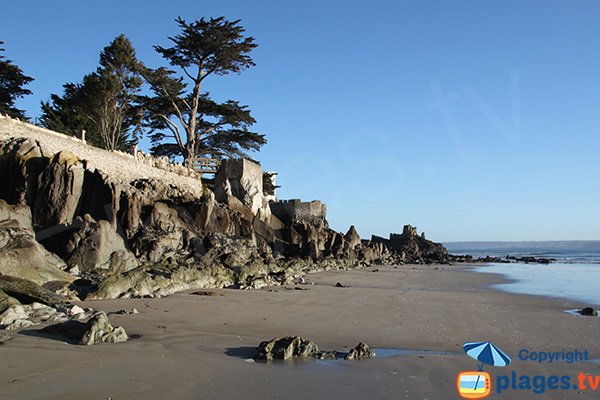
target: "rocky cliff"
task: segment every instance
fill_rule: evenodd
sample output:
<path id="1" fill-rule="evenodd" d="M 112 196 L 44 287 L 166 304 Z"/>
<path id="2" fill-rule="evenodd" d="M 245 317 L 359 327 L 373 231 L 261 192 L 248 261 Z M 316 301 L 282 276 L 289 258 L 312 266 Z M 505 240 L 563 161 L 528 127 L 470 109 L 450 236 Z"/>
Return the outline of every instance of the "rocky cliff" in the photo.
<path id="1" fill-rule="evenodd" d="M 80 144 L 57 146 L 50 135 L 30 126 L 0 119 L 0 270 L 0 274 L 24 278 L 73 298 L 103 298 L 160 296 L 191 288 L 218 287 L 258 288 L 267 285 L 290 283 L 312 270 L 355 267 L 376 263 L 425 262 L 447 262 L 448 256 L 443 246 L 428 241 L 408 228 L 400 235 L 362 240 L 353 226 L 345 234 L 329 229 L 322 205 L 293 203 L 277 208 L 295 217 L 278 217 L 257 187 L 263 187 L 248 177 L 248 173 L 262 177 L 262 170 L 246 160 L 227 162 L 217 176 L 214 190 L 203 188 L 200 181 L 161 171 L 159 176 L 146 165 L 138 168 L 135 159 L 125 163 L 114 154 Z M 317 214 L 311 212 L 316 206 Z"/>

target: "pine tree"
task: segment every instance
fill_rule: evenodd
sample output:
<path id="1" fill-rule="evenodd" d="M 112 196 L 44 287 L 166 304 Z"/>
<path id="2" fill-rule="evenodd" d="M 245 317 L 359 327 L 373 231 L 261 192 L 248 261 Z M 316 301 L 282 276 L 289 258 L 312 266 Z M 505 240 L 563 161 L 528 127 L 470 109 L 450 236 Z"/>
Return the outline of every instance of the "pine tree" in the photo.
<path id="1" fill-rule="evenodd" d="M 214 157 L 240 156 L 249 150 L 258 150 L 266 141 L 263 135 L 251 131 L 247 129 L 256 122 L 247 107 L 236 101 L 230 100 L 223 103 L 217 103 L 211 99 L 208 92 L 202 92 L 203 80 L 212 75 L 223 75 L 240 72 L 255 65 L 249 54 L 256 46 L 252 37 L 244 37 L 244 28 L 239 25 L 240 20 L 229 22 L 224 17 L 199 20 L 189 24 L 180 17 L 176 21 L 182 32 L 174 37 L 169 37 L 174 46 L 169 47 L 155 46 L 155 50 L 164 57 L 177 72 L 163 67 L 153 70 L 145 69 L 144 76 L 155 96 L 144 98 L 144 114 L 148 125 L 152 130 L 153 152 L 162 155 L 182 155 L 185 160 L 200 155 L 210 155 Z M 174 139 L 174 142 L 163 142 L 168 138 Z"/>
<path id="2" fill-rule="evenodd" d="M 143 83 L 139 73 L 142 64 L 137 60 L 133 46 L 127 37 L 120 35 L 104 48 L 100 55 L 99 66 L 95 72 L 85 76 L 80 84 L 68 83 L 64 85 L 63 97 L 52 94 L 50 102 L 42 103 L 42 115 L 39 122 L 47 128 L 78 136 L 82 130 L 86 130 L 86 139 L 92 144 L 111 150 L 125 150 L 138 140 L 135 133 L 140 124 L 141 112 L 136 102 L 137 95 Z"/>
<path id="3" fill-rule="evenodd" d="M 0 114 L 7 114 L 12 117 L 24 119 L 27 119 L 23 110 L 15 108 L 15 100 L 31 93 L 30 90 L 23 88 L 28 84 L 35 79 L 23 74 L 22 70 L 11 61 L 0 54 Z M 6 51 L 0 47 L 0 52 Z M 0 46 L 5 43 L 0 41 Z"/>

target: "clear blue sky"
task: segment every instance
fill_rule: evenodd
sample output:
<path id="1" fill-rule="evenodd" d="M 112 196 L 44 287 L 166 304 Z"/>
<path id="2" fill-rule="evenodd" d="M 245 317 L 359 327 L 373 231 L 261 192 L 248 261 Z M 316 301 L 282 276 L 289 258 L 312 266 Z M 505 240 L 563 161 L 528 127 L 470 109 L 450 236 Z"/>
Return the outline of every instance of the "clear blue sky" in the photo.
<path id="1" fill-rule="evenodd" d="M 241 75 L 210 79 L 206 86 L 217 99 L 233 98 L 249 106 L 258 122 L 255 129 L 267 135 L 269 143 L 255 156 L 266 169 L 278 171 L 281 198 L 322 199 L 328 206 L 331 227 L 344 231 L 354 223 L 362 236 L 400 231 L 406 222 L 417 226 L 435 241 L 600 239 L 600 117 L 600 3 L 595 1 L 508 0 L 498 1 L 378 1 L 182 1 L 27 1 L 3 0 L 0 39 L 5 41 L 6 55 L 36 79 L 30 87 L 34 94 L 18 102 L 33 119 L 39 114 L 39 102 L 60 91 L 63 82 L 76 81 L 96 67 L 100 50 L 122 32 L 135 44 L 140 58 L 150 66 L 163 65 L 151 45 L 168 45 L 167 36 L 178 33 L 174 19 L 179 15 L 190 20 L 206 16 L 239 19 L 260 46 L 253 53 L 257 66 Z"/>

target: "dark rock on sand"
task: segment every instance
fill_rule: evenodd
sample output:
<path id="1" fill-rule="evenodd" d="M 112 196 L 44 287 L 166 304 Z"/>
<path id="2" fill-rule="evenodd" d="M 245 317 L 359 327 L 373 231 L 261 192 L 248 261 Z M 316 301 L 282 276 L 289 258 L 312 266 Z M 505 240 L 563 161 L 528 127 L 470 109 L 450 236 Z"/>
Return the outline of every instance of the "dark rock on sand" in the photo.
<path id="1" fill-rule="evenodd" d="M 586 316 L 598 316 L 598 311 L 591 307 L 586 307 L 578 311 L 581 315 Z"/>
<path id="2" fill-rule="evenodd" d="M 377 356 L 373 351 L 370 350 L 369 346 L 364 343 L 360 342 L 357 346 L 351 349 L 348 353 L 345 358 L 347 360 L 358 360 L 370 358 Z"/>
<path id="3" fill-rule="evenodd" d="M 313 342 L 309 340 L 305 340 L 297 336 L 295 337 L 289 337 L 273 339 L 269 341 L 265 341 L 260 344 L 254 357 L 255 360 L 272 360 L 276 359 L 285 360 L 295 357 L 308 357 L 312 356 L 319 351 L 318 346 Z"/>
<path id="4" fill-rule="evenodd" d="M 316 343 L 297 337 L 284 337 L 261 342 L 254 357 L 255 360 L 272 360 L 276 359 L 285 360 L 296 357 L 312 357 L 317 359 L 332 360 L 344 358 L 346 360 L 360 360 L 374 357 L 377 355 L 370 350 L 369 346 L 361 342 L 347 353 L 334 351 L 320 351 Z"/>
<path id="5" fill-rule="evenodd" d="M 102 343 L 113 343 L 124 342 L 130 339 L 129 338 L 123 327 L 113 327 L 109 322 L 106 313 L 102 312 L 98 312 L 85 323 L 78 321 L 72 320 L 62 323 L 49 326 L 41 330 L 42 333 L 53 335 L 59 335 L 66 338 L 72 342 L 83 345 L 92 345 Z"/>

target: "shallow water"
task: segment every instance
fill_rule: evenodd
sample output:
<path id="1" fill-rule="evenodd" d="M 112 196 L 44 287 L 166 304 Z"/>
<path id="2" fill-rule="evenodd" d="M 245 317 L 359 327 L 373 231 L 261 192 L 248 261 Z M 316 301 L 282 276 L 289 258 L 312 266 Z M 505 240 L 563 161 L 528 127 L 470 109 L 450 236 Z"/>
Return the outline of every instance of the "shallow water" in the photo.
<path id="1" fill-rule="evenodd" d="M 564 298 L 581 301 L 583 306 L 600 306 L 600 292 L 597 287 L 600 280 L 600 264 L 587 264 L 567 263 L 535 264 L 514 263 L 512 264 L 489 264 L 473 268 L 476 272 L 501 274 L 512 282 L 493 285 L 497 289 L 515 293 L 541 295 Z"/>

